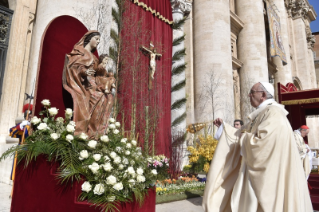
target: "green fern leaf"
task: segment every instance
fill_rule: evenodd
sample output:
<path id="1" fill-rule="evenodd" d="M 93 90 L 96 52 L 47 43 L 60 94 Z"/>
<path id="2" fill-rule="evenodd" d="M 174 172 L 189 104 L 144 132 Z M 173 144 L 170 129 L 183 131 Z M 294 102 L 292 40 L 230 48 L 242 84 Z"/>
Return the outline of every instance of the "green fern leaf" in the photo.
<path id="1" fill-rule="evenodd" d="M 187 99 L 185 98 L 181 98 L 183 99 L 176 100 L 171 106 L 171 110 L 175 110 L 180 108 L 184 105 L 186 104 Z"/>
<path id="2" fill-rule="evenodd" d="M 186 54 L 186 49 L 185 48 L 181 50 L 175 52 L 172 58 L 173 63 L 174 61 L 178 61 L 182 59 L 182 56 L 183 58 Z"/>
<path id="3" fill-rule="evenodd" d="M 172 68 L 172 77 L 174 75 L 178 75 L 185 71 L 186 69 L 186 65 L 188 64 L 185 63 L 183 64 L 182 64 Z"/>
<path id="4" fill-rule="evenodd" d="M 180 116 L 175 119 L 172 123 L 171 126 L 174 127 L 176 126 L 185 120 L 187 115 L 186 116 L 186 112 L 184 113 Z"/>
<path id="5" fill-rule="evenodd" d="M 186 80 L 184 80 L 180 82 L 172 87 L 171 92 L 174 92 L 179 90 L 185 87 L 186 83 Z"/>
<path id="6" fill-rule="evenodd" d="M 176 46 L 182 43 L 185 39 L 185 33 L 183 36 L 176 38 L 173 40 L 173 46 Z"/>

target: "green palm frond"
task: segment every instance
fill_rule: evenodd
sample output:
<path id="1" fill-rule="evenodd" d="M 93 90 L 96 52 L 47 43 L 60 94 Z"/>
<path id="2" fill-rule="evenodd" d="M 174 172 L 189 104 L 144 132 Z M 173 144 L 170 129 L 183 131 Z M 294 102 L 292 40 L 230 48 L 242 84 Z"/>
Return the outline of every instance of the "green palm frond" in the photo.
<path id="1" fill-rule="evenodd" d="M 184 25 L 186 21 L 186 17 L 177 21 L 173 22 L 172 27 L 173 30 L 181 30 L 183 25 Z"/>
<path id="2" fill-rule="evenodd" d="M 121 17 L 119 12 L 114 8 L 112 8 L 112 16 L 114 20 L 114 21 L 119 29 L 121 25 L 119 24 L 121 24 L 120 21 L 121 18 L 119 17 Z"/>
<path id="3" fill-rule="evenodd" d="M 176 100 L 171 106 L 171 110 L 175 110 L 180 108 L 185 105 L 187 100 L 185 99 L 187 98 L 181 98 L 183 99 Z"/>
<path id="4" fill-rule="evenodd" d="M 186 70 L 186 65 L 188 64 L 185 63 L 180 65 L 179 65 L 172 68 L 172 77 L 174 75 L 178 75 L 182 73 Z"/>
<path id="5" fill-rule="evenodd" d="M 119 45 L 119 37 L 117 32 L 115 31 L 117 30 L 111 29 L 110 34 L 110 36 L 116 44 L 117 48 Z"/>
<path id="6" fill-rule="evenodd" d="M 176 38 L 173 40 L 173 46 L 176 46 L 182 43 L 185 39 L 185 33 L 183 36 Z"/>
<path id="7" fill-rule="evenodd" d="M 174 92 L 179 90 L 185 87 L 186 83 L 186 80 L 184 80 L 178 83 L 172 87 L 171 92 Z"/>
<path id="8" fill-rule="evenodd" d="M 173 62 L 181 60 L 183 56 L 184 57 L 186 54 L 186 49 L 185 48 L 181 50 L 175 52 L 172 58 L 172 60 Z"/>
<path id="9" fill-rule="evenodd" d="M 176 126 L 185 120 L 187 115 L 186 116 L 186 112 L 184 113 L 180 116 L 175 119 L 172 123 L 171 126 L 174 127 Z"/>

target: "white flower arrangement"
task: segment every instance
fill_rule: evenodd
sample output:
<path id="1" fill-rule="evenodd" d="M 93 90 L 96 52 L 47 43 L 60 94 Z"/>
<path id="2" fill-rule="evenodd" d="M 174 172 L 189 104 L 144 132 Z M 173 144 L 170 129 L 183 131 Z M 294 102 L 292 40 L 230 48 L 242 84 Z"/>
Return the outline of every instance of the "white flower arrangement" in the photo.
<path id="1" fill-rule="evenodd" d="M 80 138 L 84 140 L 86 140 L 88 138 L 88 134 L 87 136 L 86 134 L 82 132 L 79 137 Z"/>
<path id="2" fill-rule="evenodd" d="M 51 133 L 50 136 L 53 140 L 57 140 L 60 136 L 56 133 Z"/>
<path id="3" fill-rule="evenodd" d="M 88 142 L 88 146 L 93 149 L 95 149 L 97 145 L 97 141 L 93 140 L 91 140 Z"/>
<path id="4" fill-rule="evenodd" d="M 45 99 L 41 101 L 41 104 L 45 106 L 50 106 L 50 104 L 51 104 L 49 100 Z"/>
<path id="5" fill-rule="evenodd" d="M 54 107 L 50 108 L 49 107 L 48 111 L 51 116 L 54 116 L 58 114 L 58 109 Z"/>
<path id="6" fill-rule="evenodd" d="M 75 140 L 74 139 L 73 135 L 68 134 L 66 137 L 66 140 L 71 143 L 73 141 L 71 140 Z"/>
<path id="7" fill-rule="evenodd" d="M 100 137 L 100 139 L 101 141 L 106 143 L 109 142 L 109 137 L 106 135 L 104 135 Z"/>
<path id="8" fill-rule="evenodd" d="M 87 192 L 87 193 L 91 191 L 92 189 L 92 185 L 87 181 L 85 181 L 81 186 L 82 191 Z"/>
<path id="9" fill-rule="evenodd" d="M 133 193 L 137 192 L 141 195 L 147 194 L 146 189 L 156 181 L 159 172 L 153 165 L 153 159 L 148 162 L 146 158 L 142 153 L 142 149 L 137 146 L 137 141 L 130 138 L 124 138 L 120 132 L 121 123 L 112 118 L 109 119 L 109 125 L 107 129 L 107 135 L 100 135 L 97 140 L 91 140 L 85 131 L 78 135 L 73 135 L 77 128 L 76 123 L 70 120 L 74 113 L 69 107 L 65 111 L 65 117 L 55 117 L 58 113 L 58 109 L 51 106 L 50 100 L 43 100 L 42 103 L 45 107 L 45 111 L 40 114 L 42 118 L 34 116 L 31 120 L 32 125 L 36 126 L 35 130 L 32 135 L 27 138 L 25 142 L 31 145 L 40 144 L 44 141 L 56 144 L 61 142 L 65 148 L 57 148 L 49 156 L 54 159 L 56 155 L 61 155 L 62 162 L 66 156 L 71 163 L 75 160 L 71 167 L 66 168 L 61 166 L 61 173 L 68 173 L 68 176 L 84 177 L 85 180 L 81 186 L 82 193 L 79 199 L 93 202 L 99 198 L 103 198 L 105 204 L 115 201 L 129 201 L 133 197 Z M 166 164 L 164 158 L 163 162 L 159 157 L 158 163 Z M 69 152 L 63 152 L 67 147 Z M 35 151 L 31 148 L 26 151 Z M 63 180 L 66 176 L 60 175 Z"/>

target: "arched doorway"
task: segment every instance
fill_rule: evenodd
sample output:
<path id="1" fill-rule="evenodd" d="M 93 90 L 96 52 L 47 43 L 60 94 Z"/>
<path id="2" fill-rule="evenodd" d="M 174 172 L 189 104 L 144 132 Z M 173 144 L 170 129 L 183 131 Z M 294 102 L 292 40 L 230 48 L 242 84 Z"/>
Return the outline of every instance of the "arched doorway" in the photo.
<path id="1" fill-rule="evenodd" d="M 73 103 L 71 95 L 63 89 L 62 82 L 62 77 L 65 59 L 65 55 L 71 51 L 75 43 L 77 43 L 88 30 L 80 21 L 73 17 L 69 16 L 61 16 L 54 19 L 48 26 L 42 38 L 42 45 L 39 60 L 39 66 L 37 77 L 37 82 L 35 96 L 35 116 L 41 111 L 41 101 L 44 99 L 50 99 L 52 107 L 56 107 L 60 110 L 58 116 L 64 116 L 64 112 L 65 108 L 73 108 Z"/>
<path id="2" fill-rule="evenodd" d="M 293 83 L 296 87 L 298 90 L 303 90 L 302 87 L 302 85 L 300 79 L 297 77 L 293 77 Z"/>

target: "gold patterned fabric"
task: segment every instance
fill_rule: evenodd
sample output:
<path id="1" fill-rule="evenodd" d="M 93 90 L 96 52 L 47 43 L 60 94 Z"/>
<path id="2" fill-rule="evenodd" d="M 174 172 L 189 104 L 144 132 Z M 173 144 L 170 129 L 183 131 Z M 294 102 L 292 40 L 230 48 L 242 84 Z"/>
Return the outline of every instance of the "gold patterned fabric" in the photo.
<path id="1" fill-rule="evenodd" d="M 143 2 L 138 1 L 140 0 L 133 0 L 131 1 L 139 6 L 144 8 L 145 10 L 150 12 L 158 18 L 163 21 L 169 24 L 173 24 L 173 20 L 169 20 L 169 18 L 167 17 L 165 17 L 159 12 L 154 9 L 153 9 L 145 3 Z M 157 1 L 159 0 L 155 0 Z"/>

